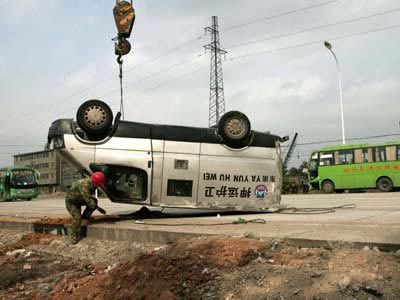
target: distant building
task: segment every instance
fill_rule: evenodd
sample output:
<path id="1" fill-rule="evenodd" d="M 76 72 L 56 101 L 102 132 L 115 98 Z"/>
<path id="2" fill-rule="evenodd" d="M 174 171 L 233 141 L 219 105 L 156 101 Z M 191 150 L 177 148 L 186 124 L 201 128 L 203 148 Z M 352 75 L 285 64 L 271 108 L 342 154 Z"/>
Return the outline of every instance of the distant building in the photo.
<path id="1" fill-rule="evenodd" d="M 31 167 L 38 171 L 41 175 L 38 181 L 40 194 L 49 194 L 65 190 L 72 185 L 72 182 L 77 179 L 81 178 L 81 175 L 73 170 L 70 166 L 59 158 L 53 150 L 46 150 L 42 151 L 33 152 L 14 155 L 14 165 L 19 166 L 26 166 Z"/>

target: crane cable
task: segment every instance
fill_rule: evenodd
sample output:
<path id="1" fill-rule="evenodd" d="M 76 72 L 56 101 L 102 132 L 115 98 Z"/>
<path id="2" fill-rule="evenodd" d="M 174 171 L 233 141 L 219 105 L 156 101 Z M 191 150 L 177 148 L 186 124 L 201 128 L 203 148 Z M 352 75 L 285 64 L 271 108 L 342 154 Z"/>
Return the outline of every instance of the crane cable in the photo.
<path id="1" fill-rule="evenodd" d="M 115 53 L 118 57 L 117 56 L 117 61 L 119 65 L 120 92 L 121 96 L 120 105 L 120 112 L 122 116 L 122 119 L 124 119 L 123 92 L 123 86 L 122 82 L 123 76 L 123 63 L 122 56 L 127 54 L 131 51 L 131 46 L 127 38 L 129 38 L 131 34 L 132 29 L 135 19 L 135 11 L 132 5 L 132 0 L 129 2 L 122 0 L 117 0 L 113 11 L 115 21 L 118 31 L 118 36 L 112 40 L 116 41 L 115 46 Z"/>
<path id="2" fill-rule="evenodd" d="M 125 119 L 124 116 L 123 96 L 123 81 L 122 83 L 123 77 L 123 70 L 122 65 L 123 67 L 123 60 L 121 59 L 121 55 L 119 55 L 117 59 L 117 61 L 119 65 L 119 70 L 120 88 L 120 98 L 121 96 L 120 103 L 120 110 L 123 121 Z"/>

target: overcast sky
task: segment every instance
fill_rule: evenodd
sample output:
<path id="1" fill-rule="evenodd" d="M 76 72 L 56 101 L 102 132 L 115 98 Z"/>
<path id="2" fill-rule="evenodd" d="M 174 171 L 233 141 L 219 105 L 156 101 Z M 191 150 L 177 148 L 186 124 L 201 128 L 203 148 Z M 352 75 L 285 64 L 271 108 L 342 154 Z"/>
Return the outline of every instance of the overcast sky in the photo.
<path id="1" fill-rule="evenodd" d="M 133 2 L 136 13 L 136 20 L 130 40 L 134 49 L 124 59 L 125 120 L 154 123 L 208 127 L 208 119 L 210 54 L 204 52 L 203 45 L 210 43 L 210 36 L 204 36 L 204 27 L 211 26 L 211 16 L 218 16 L 221 46 L 228 51 L 223 66 L 226 110 L 240 110 L 248 116 L 254 129 L 292 137 L 295 132 L 299 133 L 298 143 L 332 140 L 342 140 L 337 69 L 332 55 L 323 45 L 324 40 L 330 40 L 339 61 L 342 78 L 346 138 L 352 138 L 399 133 L 400 57 L 399 51 L 400 15 L 400 4 L 398 0 L 184 0 L 138 0 Z M 0 0 L 0 121 L 0 165 L 12 164 L 12 154 L 36 151 L 43 149 L 51 122 L 60 118 L 74 118 L 79 105 L 89 99 L 100 99 L 110 104 L 115 114 L 119 108 L 119 88 L 118 69 L 112 39 L 117 32 L 112 13 L 115 1 Z M 298 165 L 309 156 L 311 149 L 317 149 L 323 145 L 300 146 L 295 149 L 292 165 Z M 348 142 L 348 143 L 398 141 L 398 135 L 383 138 Z"/>

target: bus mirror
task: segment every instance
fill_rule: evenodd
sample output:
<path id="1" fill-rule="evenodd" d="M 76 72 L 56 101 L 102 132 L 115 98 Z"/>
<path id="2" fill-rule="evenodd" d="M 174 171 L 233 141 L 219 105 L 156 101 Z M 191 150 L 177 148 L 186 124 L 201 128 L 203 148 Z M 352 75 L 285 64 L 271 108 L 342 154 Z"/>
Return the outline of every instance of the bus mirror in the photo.
<path id="1" fill-rule="evenodd" d="M 281 142 L 283 143 L 289 140 L 289 136 L 287 135 L 281 138 Z"/>
<path id="2" fill-rule="evenodd" d="M 38 171 L 35 170 L 35 175 L 36 179 L 40 179 L 41 175 Z"/>

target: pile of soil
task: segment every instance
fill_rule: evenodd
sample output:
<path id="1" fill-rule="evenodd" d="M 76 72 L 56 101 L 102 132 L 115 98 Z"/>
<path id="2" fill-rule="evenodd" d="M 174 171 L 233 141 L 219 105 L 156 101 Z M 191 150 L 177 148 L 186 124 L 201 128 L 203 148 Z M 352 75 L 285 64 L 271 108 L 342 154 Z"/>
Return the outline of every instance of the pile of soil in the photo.
<path id="1" fill-rule="evenodd" d="M 72 220 L 70 217 L 62 218 L 52 218 L 44 217 L 32 222 L 33 224 L 50 225 L 67 225 L 71 224 Z M 121 220 L 122 217 L 115 215 L 97 215 L 91 217 L 90 222 L 92 224 L 97 223 L 101 223 L 111 221 L 116 221 Z M 88 220 L 84 220 L 83 218 L 83 223 L 89 223 Z"/>
<path id="2" fill-rule="evenodd" d="M 49 237 L 45 235 L 26 235 L 18 234 L 19 241 L 8 232 L 0 231 L 0 299 L 71 300 L 94 299 L 98 300 L 141 299 L 151 300 L 156 299 L 210 299 L 237 300 L 241 299 L 260 300 L 277 299 L 332 300 L 345 299 L 354 300 L 385 299 L 396 300 L 400 299 L 400 274 L 399 253 L 380 252 L 378 248 L 358 250 L 348 245 L 343 245 L 333 249 L 315 248 L 300 248 L 287 245 L 284 241 L 269 241 L 244 238 L 206 237 L 180 240 L 170 245 L 141 244 L 129 242 L 116 242 L 85 239 L 76 245 L 70 245 L 65 237 Z"/>

